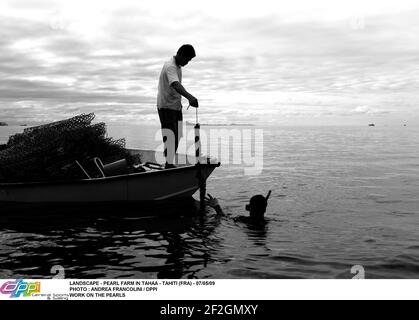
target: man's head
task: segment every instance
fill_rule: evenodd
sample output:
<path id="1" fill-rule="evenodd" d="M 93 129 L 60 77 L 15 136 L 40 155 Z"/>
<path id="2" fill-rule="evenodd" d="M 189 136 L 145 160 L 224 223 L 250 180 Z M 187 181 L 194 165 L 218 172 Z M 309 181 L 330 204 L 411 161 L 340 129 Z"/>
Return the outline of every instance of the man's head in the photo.
<path id="1" fill-rule="evenodd" d="M 246 210 L 249 211 L 251 219 L 252 218 L 261 219 L 263 218 L 266 211 L 267 203 L 267 199 L 262 195 L 254 195 L 250 200 L 249 204 L 247 205 L 246 206 Z"/>
<path id="2" fill-rule="evenodd" d="M 188 44 L 185 44 L 180 47 L 175 57 L 176 59 L 176 63 L 180 66 L 186 66 L 196 55 L 195 51 L 192 45 Z"/>

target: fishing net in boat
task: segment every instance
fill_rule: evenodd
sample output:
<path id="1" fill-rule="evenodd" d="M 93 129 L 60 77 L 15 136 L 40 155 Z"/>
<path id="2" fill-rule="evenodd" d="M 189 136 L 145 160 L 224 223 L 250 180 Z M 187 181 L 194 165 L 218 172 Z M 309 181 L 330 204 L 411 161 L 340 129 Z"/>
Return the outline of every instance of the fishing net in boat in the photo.
<path id="1" fill-rule="evenodd" d="M 84 174 L 76 162 L 77 161 L 91 173 L 99 173 L 91 160 L 95 157 L 99 157 L 105 162 L 110 162 L 124 158 L 130 158 L 125 148 L 125 139 L 115 140 L 107 136 L 105 123 L 92 124 L 94 113 L 79 115 L 73 118 L 44 125 L 25 129 L 24 132 L 10 137 L 8 142 L 0 153 L 0 182 L 20 182 L 61 180 L 85 178 Z"/>

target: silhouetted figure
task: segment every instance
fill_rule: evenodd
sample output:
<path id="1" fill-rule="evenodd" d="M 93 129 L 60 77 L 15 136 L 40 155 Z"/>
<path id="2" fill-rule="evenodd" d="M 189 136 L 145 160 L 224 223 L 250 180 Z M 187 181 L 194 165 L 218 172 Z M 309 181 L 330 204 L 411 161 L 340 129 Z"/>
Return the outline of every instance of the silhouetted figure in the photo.
<path id="1" fill-rule="evenodd" d="M 267 197 L 266 198 L 262 195 L 256 195 L 251 198 L 249 203 L 246 207 L 246 211 L 249 211 L 249 217 L 254 220 L 262 220 L 264 219 L 264 215 L 266 211 L 267 205 L 267 201 L 270 195 L 270 191 Z"/>
<path id="2" fill-rule="evenodd" d="M 195 51 L 192 45 L 187 44 L 181 46 L 174 57 L 165 63 L 160 74 L 158 88 L 157 107 L 163 133 L 164 151 L 166 159 L 166 168 L 174 167 L 173 162 L 178 147 L 179 141 L 182 136 L 182 124 L 183 118 L 182 111 L 181 96 L 185 97 L 189 102 L 190 106 L 198 108 L 198 100 L 182 86 L 182 67 L 186 66 L 196 55 Z"/>
<path id="3" fill-rule="evenodd" d="M 249 212 L 249 216 L 242 216 L 235 218 L 241 221 L 251 223 L 256 223 L 265 222 L 264 215 L 266 211 L 268 200 L 271 194 L 270 190 L 265 198 L 263 195 L 256 195 L 251 198 L 249 204 L 246 205 L 245 209 Z M 207 205 L 211 207 L 219 214 L 223 214 L 222 209 L 217 199 L 208 194 L 207 198 L 206 196 Z"/>

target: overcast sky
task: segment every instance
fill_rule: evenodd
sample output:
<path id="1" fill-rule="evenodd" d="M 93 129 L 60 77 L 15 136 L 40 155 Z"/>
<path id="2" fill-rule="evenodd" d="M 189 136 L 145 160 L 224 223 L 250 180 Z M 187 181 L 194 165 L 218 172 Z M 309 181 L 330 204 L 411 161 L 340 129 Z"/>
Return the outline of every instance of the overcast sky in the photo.
<path id="1" fill-rule="evenodd" d="M 157 81 L 163 63 L 173 55 L 182 43 L 191 43 L 196 47 L 197 57 L 183 69 L 183 85 L 200 100 L 200 118 L 202 122 L 235 122 L 279 124 L 362 124 L 372 122 L 398 125 L 402 123 L 419 123 L 419 2 L 415 0 L 338 1 L 334 0 L 251 1 L 215 0 L 208 1 L 186 0 L 167 1 L 45 0 L 36 1 L 0 0 L 0 121 L 24 123 L 62 119 L 80 113 L 95 112 L 98 120 L 134 123 L 145 121 L 157 122 L 156 107 Z M 194 111 L 185 111 L 185 118 L 194 119 Z"/>

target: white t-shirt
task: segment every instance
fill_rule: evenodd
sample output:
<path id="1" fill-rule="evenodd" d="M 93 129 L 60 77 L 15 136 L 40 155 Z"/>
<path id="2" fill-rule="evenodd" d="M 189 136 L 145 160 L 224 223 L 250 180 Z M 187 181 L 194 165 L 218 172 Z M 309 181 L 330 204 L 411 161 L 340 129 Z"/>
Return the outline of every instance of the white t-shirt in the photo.
<path id="1" fill-rule="evenodd" d="M 160 74 L 158 87 L 157 106 L 159 109 L 164 108 L 175 110 L 182 110 L 181 96 L 175 89 L 170 86 L 174 81 L 182 82 L 182 72 L 181 67 L 177 65 L 174 56 L 170 60 L 165 63 Z"/>

